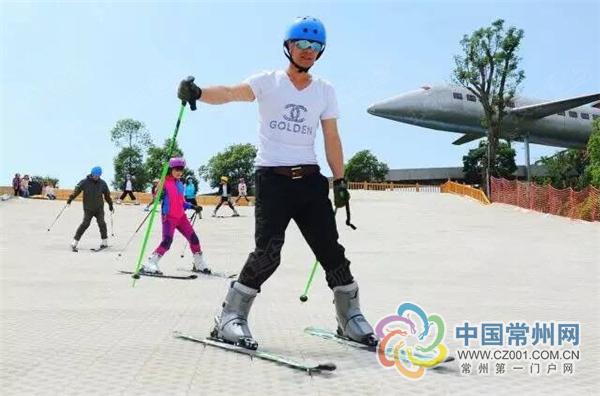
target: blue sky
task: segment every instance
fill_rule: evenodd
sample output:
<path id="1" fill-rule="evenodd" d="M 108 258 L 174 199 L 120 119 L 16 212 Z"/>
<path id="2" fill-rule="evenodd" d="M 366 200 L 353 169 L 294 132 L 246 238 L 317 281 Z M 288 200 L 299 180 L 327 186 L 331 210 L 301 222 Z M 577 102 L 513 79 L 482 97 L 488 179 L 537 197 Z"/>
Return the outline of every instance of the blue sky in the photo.
<path id="1" fill-rule="evenodd" d="M 340 127 L 346 158 L 366 147 L 392 168 L 462 166 L 462 156 L 477 142 L 457 147 L 450 144 L 460 135 L 424 129 L 370 116 L 365 109 L 374 102 L 428 84 L 449 82 L 453 66 L 453 55 L 458 53 L 461 36 L 500 18 L 526 31 L 520 54 L 527 77 L 522 86 L 524 96 L 553 99 L 600 91 L 600 3 L 596 1 L 445 2 L 366 1 L 198 2 L 146 1 L 126 2 L 29 2 L 3 1 L 0 6 L 0 122 L 1 142 L 0 184 L 8 185 L 14 172 L 58 176 L 62 187 L 71 187 L 97 164 L 105 169 L 104 179 L 113 180 L 112 160 L 118 151 L 109 140 L 109 131 L 120 118 L 134 118 L 145 123 L 156 144 L 172 134 L 179 106 L 175 93 L 179 80 L 192 73 L 200 85 L 235 84 L 257 71 L 286 68 L 287 63 L 280 46 L 286 25 L 297 15 L 312 15 L 323 19 L 328 31 L 328 49 L 313 69 L 314 73 L 331 81 L 336 88 L 341 111 Z M 221 106 L 201 105 L 196 113 L 186 112 L 178 140 L 191 167 L 196 169 L 215 153 L 234 143 L 257 143 L 257 104 L 240 103 Z M 532 145 L 532 160 L 558 151 L 554 148 Z M 330 174 L 324 159 L 322 139 L 318 138 L 317 153 L 326 174 Z M 516 144 L 518 163 L 524 162 L 523 144 Z"/>

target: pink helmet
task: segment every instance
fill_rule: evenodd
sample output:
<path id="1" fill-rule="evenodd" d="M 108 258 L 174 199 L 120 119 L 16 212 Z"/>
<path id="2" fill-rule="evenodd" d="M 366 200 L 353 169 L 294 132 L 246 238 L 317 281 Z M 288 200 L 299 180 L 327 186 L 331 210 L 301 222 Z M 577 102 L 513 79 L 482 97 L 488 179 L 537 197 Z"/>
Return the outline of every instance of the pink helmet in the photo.
<path id="1" fill-rule="evenodd" d="M 169 168 L 174 168 L 178 167 L 185 168 L 186 164 L 185 159 L 182 157 L 174 157 L 169 160 Z"/>

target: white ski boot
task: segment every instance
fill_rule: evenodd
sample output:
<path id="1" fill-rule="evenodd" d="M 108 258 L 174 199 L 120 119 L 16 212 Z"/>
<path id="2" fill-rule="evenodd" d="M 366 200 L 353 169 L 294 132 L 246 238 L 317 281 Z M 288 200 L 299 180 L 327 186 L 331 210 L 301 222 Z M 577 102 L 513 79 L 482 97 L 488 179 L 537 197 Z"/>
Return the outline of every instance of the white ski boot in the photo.
<path id="1" fill-rule="evenodd" d="M 204 259 L 202 253 L 195 253 L 193 256 L 193 265 L 192 272 L 195 272 L 207 274 L 211 274 L 211 270 Z"/>
<path id="2" fill-rule="evenodd" d="M 359 298 L 359 290 L 356 281 L 348 285 L 333 287 L 334 297 L 334 302 L 336 309 L 336 317 L 338 325 L 337 331 L 338 335 L 369 346 L 375 346 L 379 343 L 371 326 L 365 318 L 360 309 Z"/>
<path id="3" fill-rule="evenodd" d="M 78 242 L 78 241 L 74 239 L 71 244 L 72 245 L 70 245 L 73 252 L 78 252 L 78 246 L 77 248 Z"/>
<path id="4" fill-rule="evenodd" d="M 163 274 L 160 270 L 158 263 L 161 258 L 161 256 L 157 253 L 153 253 L 148 259 L 144 265 L 143 266 L 140 272 L 145 272 L 145 273 L 161 275 Z"/>
<path id="5" fill-rule="evenodd" d="M 255 350 L 258 348 L 258 344 L 254 339 L 250 331 L 247 321 L 250 309 L 257 294 L 258 290 L 246 286 L 236 281 L 232 283 L 224 302 L 221 314 L 215 318 L 215 326 L 210 335 L 214 338 L 248 349 Z"/>

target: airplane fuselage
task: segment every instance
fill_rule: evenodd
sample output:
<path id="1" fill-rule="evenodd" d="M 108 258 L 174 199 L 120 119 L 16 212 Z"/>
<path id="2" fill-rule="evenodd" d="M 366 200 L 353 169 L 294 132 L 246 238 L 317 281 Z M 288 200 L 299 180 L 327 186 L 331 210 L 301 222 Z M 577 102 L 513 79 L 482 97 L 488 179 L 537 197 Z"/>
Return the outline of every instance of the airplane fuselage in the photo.
<path id="1" fill-rule="evenodd" d="M 486 137 L 487 131 L 482 125 L 484 111 L 481 104 L 472 93 L 465 88 L 457 86 L 433 86 L 406 93 L 371 106 L 367 111 L 371 114 L 405 123 L 438 130 Z M 515 140 L 523 140 L 523 136 L 528 135 L 529 142 L 545 145 L 572 148 L 585 148 L 591 132 L 593 119 L 600 117 L 600 110 L 587 105 L 574 108 L 564 112 L 537 119 L 529 119 L 508 114 L 504 119 L 501 138 Z M 511 107 L 520 107 L 543 102 L 522 97 L 516 97 Z"/>

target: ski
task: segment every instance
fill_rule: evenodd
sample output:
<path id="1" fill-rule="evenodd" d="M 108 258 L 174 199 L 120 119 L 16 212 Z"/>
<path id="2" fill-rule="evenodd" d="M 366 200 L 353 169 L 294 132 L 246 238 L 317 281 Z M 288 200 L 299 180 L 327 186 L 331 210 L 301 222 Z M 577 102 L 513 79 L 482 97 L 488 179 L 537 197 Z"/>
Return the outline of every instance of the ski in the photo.
<path id="1" fill-rule="evenodd" d="M 195 274 L 197 274 L 201 276 L 210 276 L 222 278 L 227 279 L 232 279 L 236 277 L 237 275 L 236 273 L 232 274 L 230 274 L 219 272 L 211 271 L 210 273 L 206 273 L 199 271 L 195 271 L 184 268 L 179 268 L 176 270 L 184 272 L 191 272 Z"/>
<path id="2" fill-rule="evenodd" d="M 310 376 L 314 373 L 319 373 L 325 371 L 332 371 L 336 369 L 335 364 L 331 363 L 313 364 L 300 362 L 290 358 L 263 350 L 252 350 L 233 345 L 211 337 L 202 339 L 187 335 L 175 330 L 174 335 L 177 338 L 199 343 L 219 348 L 225 350 L 245 355 L 251 358 L 256 358 L 272 362 L 281 364 L 288 367 L 307 372 Z"/>
<path id="3" fill-rule="evenodd" d="M 94 252 L 98 252 L 106 249 L 110 246 L 101 246 L 98 248 L 91 248 L 90 250 Z"/>
<path id="4" fill-rule="evenodd" d="M 143 272 L 136 273 L 129 271 L 121 271 L 123 270 L 119 271 L 121 274 L 126 274 L 133 275 L 131 276 L 135 279 L 139 279 L 141 277 L 139 276 L 152 277 L 158 278 L 173 279 L 188 280 L 197 278 L 197 275 L 180 276 L 166 275 L 162 275 Z"/>
<path id="5" fill-rule="evenodd" d="M 373 352 L 377 352 L 377 347 L 369 346 L 352 340 L 346 337 L 341 336 L 334 332 L 329 330 L 310 326 L 304 329 L 305 333 L 325 339 L 334 341 L 340 344 L 367 351 Z M 413 352 L 413 356 L 421 360 L 428 360 L 433 358 L 434 356 L 417 352 Z M 437 365 L 451 362 L 456 359 L 452 356 L 447 356 L 445 360 L 434 365 L 435 366 Z M 402 358 L 408 361 L 405 350 L 401 350 Z M 386 354 L 390 353 L 390 356 L 392 351 L 386 350 Z"/>

